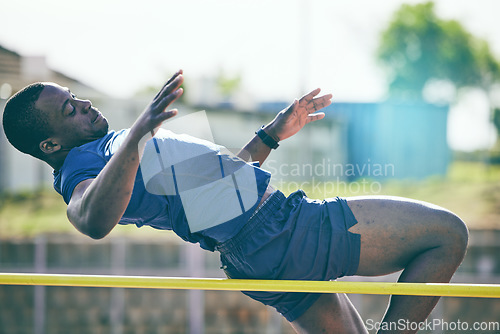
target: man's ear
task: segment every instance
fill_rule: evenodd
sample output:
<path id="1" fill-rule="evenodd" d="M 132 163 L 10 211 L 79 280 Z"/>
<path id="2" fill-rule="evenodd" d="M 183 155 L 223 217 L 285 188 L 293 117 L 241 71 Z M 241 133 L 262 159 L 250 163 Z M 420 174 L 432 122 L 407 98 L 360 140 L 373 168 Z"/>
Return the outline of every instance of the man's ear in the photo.
<path id="1" fill-rule="evenodd" d="M 45 154 L 52 154 L 62 149 L 62 146 L 59 144 L 57 142 L 54 138 L 49 138 L 39 143 L 41 144 L 39 146 L 39 147 L 41 151 Z"/>

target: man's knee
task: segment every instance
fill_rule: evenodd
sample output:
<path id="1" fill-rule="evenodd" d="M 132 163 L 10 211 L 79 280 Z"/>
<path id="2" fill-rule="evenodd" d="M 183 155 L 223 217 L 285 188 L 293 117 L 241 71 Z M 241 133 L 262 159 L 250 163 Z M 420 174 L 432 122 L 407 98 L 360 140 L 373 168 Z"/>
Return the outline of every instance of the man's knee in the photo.
<path id="1" fill-rule="evenodd" d="M 449 211 L 442 211 L 440 214 L 440 219 L 441 223 L 445 228 L 445 232 L 442 236 L 442 240 L 445 247 L 450 250 L 450 255 L 454 255 L 461 260 L 465 254 L 467 247 L 469 234 L 468 229 L 465 223 L 455 214 Z"/>

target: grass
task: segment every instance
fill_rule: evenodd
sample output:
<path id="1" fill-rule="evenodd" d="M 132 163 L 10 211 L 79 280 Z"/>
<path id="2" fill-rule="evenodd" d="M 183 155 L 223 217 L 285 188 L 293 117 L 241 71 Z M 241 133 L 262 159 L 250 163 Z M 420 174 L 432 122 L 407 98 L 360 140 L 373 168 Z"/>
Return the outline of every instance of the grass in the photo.
<path id="1" fill-rule="evenodd" d="M 383 182 L 364 180 L 358 180 L 358 185 L 350 187 L 352 184 L 343 185 L 342 189 L 323 191 L 305 187 L 305 190 L 311 198 L 321 198 L 339 196 L 370 195 L 389 195 L 406 197 L 426 201 L 442 206 L 455 212 L 466 221 L 470 229 L 500 229 L 500 166 L 486 166 L 480 163 L 464 162 L 457 162 L 452 164 L 446 177 L 433 177 L 418 181 L 398 181 L 394 180 Z M 0 238 L 23 238 L 52 233 L 79 235 L 75 228 L 69 223 L 66 217 L 66 206 L 60 196 L 51 190 L 44 190 L 40 192 L 30 192 L 11 194 L 4 194 L 0 196 Z M 112 232 L 113 236 L 122 235 L 141 237 L 164 236 L 166 235 L 147 227 L 138 229 L 133 226 L 121 226 Z M 359 185 L 364 182 L 363 188 Z M 363 189 L 368 191 L 359 192 Z"/>
<path id="2" fill-rule="evenodd" d="M 32 238 L 40 235 L 49 234 L 65 234 L 74 236 L 88 238 L 75 229 L 69 221 L 66 215 L 66 205 L 61 196 L 51 189 L 48 189 L 37 192 L 25 192 L 13 194 L 6 194 L 0 195 L 0 238 Z M 113 229 L 112 235 L 117 236 L 123 235 L 140 237 L 143 236 L 152 237 L 161 235 L 162 234 L 146 227 L 138 229 L 133 225 L 128 225 Z"/>
<path id="3" fill-rule="evenodd" d="M 39 192 L 25 192 L 13 194 L 3 194 L 0 203 L 0 234 L 2 238 L 9 237 L 33 237 L 40 234 L 56 232 L 61 233 L 71 232 L 74 228 L 69 224 L 65 215 L 65 204 L 61 198 L 48 190 Z"/>
<path id="4" fill-rule="evenodd" d="M 474 162 L 455 162 L 450 167 L 446 176 L 437 177 L 430 177 L 424 180 L 392 180 L 386 181 L 364 180 L 357 180 L 358 185 L 351 187 L 343 184 L 332 191 L 326 191 L 304 187 L 307 194 L 312 198 L 325 198 L 338 196 L 381 195 L 405 197 L 428 202 L 444 207 L 456 213 L 466 222 L 470 229 L 500 229 L 500 165 L 485 166 L 485 164 Z"/>
<path id="5" fill-rule="evenodd" d="M 479 163 L 462 163 L 454 163 L 450 168 L 446 178 L 431 178 L 419 184 L 413 184 L 406 186 L 403 184 L 387 184 L 387 191 L 395 193 L 401 196 L 409 197 L 430 202 L 446 208 L 458 214 L 468 225 L 472 229 L 500 229 L 500 166 L 489 166 Z"/>

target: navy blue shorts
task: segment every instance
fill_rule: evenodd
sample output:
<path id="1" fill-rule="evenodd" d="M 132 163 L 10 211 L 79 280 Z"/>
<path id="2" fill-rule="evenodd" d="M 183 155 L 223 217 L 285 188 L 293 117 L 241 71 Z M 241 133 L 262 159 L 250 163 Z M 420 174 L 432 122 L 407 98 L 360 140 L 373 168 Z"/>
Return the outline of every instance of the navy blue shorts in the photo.
<path id="1" fill-rule="evenodd" d="M 276 191 L 248 222 L 236 236 L 216 247 L 220 254 L 222 267 L 229 278 L 238 279 L 275 279 L 298 280 L 332 280 L 343 276 L 354 275 L 358 269 L 360 249 L 360 235 L 349 232 L 349 228 L 357 223 L 356 219 L 344 199 L 337 198 L 320 201 L 309 199 L 302 190 L 292 193 L 287 199 L 280 191 Z M 290 323 L 301 316 L 322 294 L 312 293 L 247 292 L 242 292 L 252 298 L 277 309 Z"/>

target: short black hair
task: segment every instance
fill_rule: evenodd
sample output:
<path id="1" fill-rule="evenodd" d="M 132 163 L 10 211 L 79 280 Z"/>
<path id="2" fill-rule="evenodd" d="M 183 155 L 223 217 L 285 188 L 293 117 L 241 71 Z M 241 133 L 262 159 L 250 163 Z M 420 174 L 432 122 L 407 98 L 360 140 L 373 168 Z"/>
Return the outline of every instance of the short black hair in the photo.
<path id="1" fill-rule="evenodd" d="M 45 85 L 38 82 L 29 85 L 19 91 L 10 98 L 6 103 L 3 115 L 3 128 L 8 141 L 17 149 L 22 152 L 33 156 L 44 161 L 44 155 L 39 146 L 40 142 L 50 137 L 51 129 L 49 125 L 49 120 L 47 115 L 34 106 L 39 97 Z"/>

